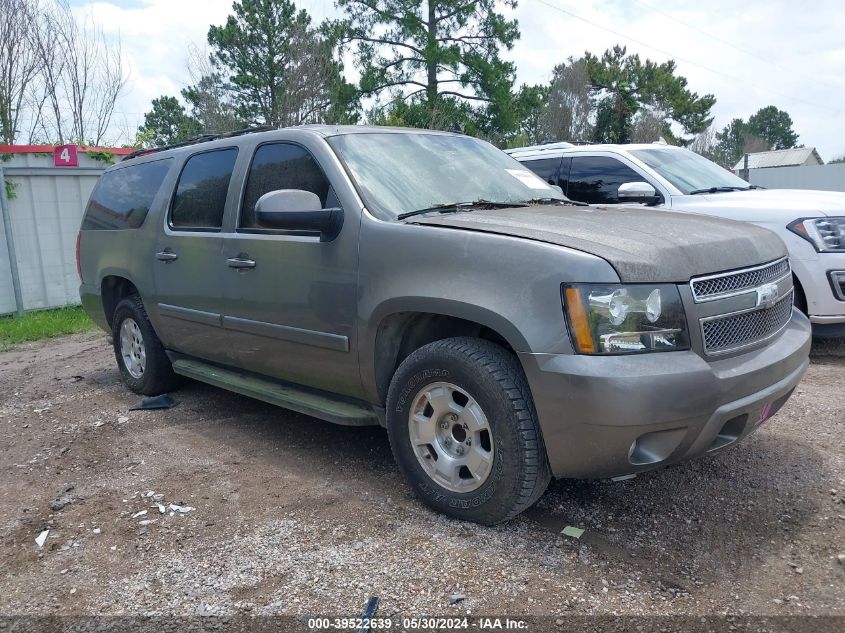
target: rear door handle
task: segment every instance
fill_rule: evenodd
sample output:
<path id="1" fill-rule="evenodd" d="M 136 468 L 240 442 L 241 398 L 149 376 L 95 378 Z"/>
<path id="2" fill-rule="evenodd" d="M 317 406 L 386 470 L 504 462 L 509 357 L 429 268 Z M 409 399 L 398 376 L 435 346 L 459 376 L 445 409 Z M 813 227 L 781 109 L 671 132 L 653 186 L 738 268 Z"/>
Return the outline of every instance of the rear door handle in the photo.
<path id="1" fill-rule="evenodd" d="M 178 255 L 172 251 L 167 250 L 161 251 L 156 253 L 156 259 L 160 261 L 166 262 L 170 262 L 178 259 Z"/>
<path id="2" fill-rule="evenodd" d="M 257 263 L 253 260 L 239 257 L 229 258 L 228 257 L 227 262 L 228 266 L 237 269 L 255 268 Z"/>

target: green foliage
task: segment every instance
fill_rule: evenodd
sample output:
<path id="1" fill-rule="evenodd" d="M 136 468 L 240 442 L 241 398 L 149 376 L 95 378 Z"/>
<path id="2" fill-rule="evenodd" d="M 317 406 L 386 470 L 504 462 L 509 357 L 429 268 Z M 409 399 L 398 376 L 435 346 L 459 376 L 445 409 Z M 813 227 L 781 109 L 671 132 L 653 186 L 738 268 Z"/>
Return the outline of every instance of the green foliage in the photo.
<path id="1" fill-rule="evenodd" d="M 105 164 L 110 165 L 114 164 L 114 154 L 106 150 L 101 151 L 93 150 L 89 150 L 85 152 L 88 157 L 92 159 Z"/>
<path id="2" fill-rule="evenodd" d="M 767 106 L 759 110 L 746 121 L 736 117 L 720 132 L 716 134 L 718 162 L 726 167 L 732 167 L 744 154 L 777 149 L 788 149 L 796 146 L 798 135 L 793 131 L 791 117 L 784 111 L 779 110 L 774 106 Z"/>
<path id="3" fill-rule="evenodd" d="M 162 96 L 152 101 L 152 109 L 144 115 L 144 123 L 138 129 L 136 140 L 136 145 L 141 147 L 150 148 L 159 147 L 185 141 L 200 134 L 200 127 L 198 122 L 187 114 L 185 108 L 174 96 Z"/>
<path id="4" fill-rule="evenodd" d="M 492 137 L 517 128 L 519 121 L 511 99 L 515 66 L 500 56 L 500 48 L 510 49 L 519 35 L 516 21 L 507 20 L 498 12 L 496 0 L 429 0 L 336 0 L 345 13 L 345 20 L 333 26 L 343 42 L 353 46 L 356 64 L 361 73 L 359 85 L 362 95 L 388 96 L 386 111 L 376 116 L 378 120 L 400 120 L 422 127 L 450 129 L 456 126 L 475 130 Z M 516 0 L 505 0 L 500 4 L 511 8 L 516 6 Z"/>
<path id="5" fill-rule="evenodd" d="M 0 162 L 7 162 L 11 161 L 15 154 L 11 153 L 0 153 Z"/>
<path id="6" fill-rule="evenodd" d="M 16 190 L 19 183 L 15 183 L 15 182 L 5 178 L 5 191 L 7 199 L 10 200 L 15 199 L 17 196 Z"/>
<path id="7" fill-rule="evenodd" d="M 30 312 L 21 317 L 13 316 L 0 317 L 0 351 L 6 351 L 23 342 L 91 330 L 95 328 L 94 324 L 80 306 Z"/>
<path id="8" fill-rule="evenodd" d="M 798 140 L 798 136 L 792 128 L 792 119 L 788 113 L 771 105 L 759 110 L 749 118 L 746 128 L 749 134 L 762 139 L 768 143 L 771 149 L 776 150 L 794 148 Z"/>
<path id="9" fill-rule="evenodd" d="M 530 145 L 539 143 L 545 140 L 545 135 L 543 127 L 543 114 L 547 106 L 550 87 L 539 85 L 530 86 L 523 84 L 514 96 L 513 103 L 515 117 L 518 122 L 518 127 L 515 134 L 506 140 L 506 146 L 511 147 L 517 147 L 521 145 Z"/>
<path id="10" fill-rule="evenodd" d="M 725 167 L 733 167 L 743 154 L 745 146 L 747 131 L 745 122 L 739 118 L 735 118 L 720 132 L 716 133 L 716 153 L 718 158 L 717 162 Z"/>
<path id="11" fill-rule="evenodd" d="M 595 125 L 592 139 L 598 142 L 623 143 L 631 141 L 635 115 L 642 111 L 647 111 L 664 119 L 663 132 L 670 142 L 688 143 L 692 138 L 675 138 L 671 131 L 670 123 L 674 122 L 680 125 L 686 135 L 694 135 L 706 129 L 712 121 L 710 112 L 716 100 L 711 94 L 701 96 L 687 89 L 687 79 L 677 75 L 674 60 L 659 64 L 649 60 L 641 61 L 638 55 L 627 55 L 626 47 L 616 46 L 605 51 L 600 58 L 588 52 L 584 55 L 595 112 Z"/>
<path id="12" fill-rule="evenodd" d="M 442 129 L 474 135 L 480 135 L 480 130 L 475 120 L 473 111 L 469 105 L 453 97 L 441 98 L 431 107 L 423 97 L 417 96 L 407 100 L 397 96 L 386 106 L 373 108 L 368 115 L 369 122 L 375 125 Z"/>
<path id="13" fill-rule="evenodd" d="M 311 24 L 311 17 L 304 9 L 298 10 L 292 0 L 242 0 L 232 3 L 233 12 L 222 26 L 211 26 L 208 32 L 208 42 L 212 49 L 211 59 L 222 80 L 222 86 L 229 94 L 238 117 L 250 123 L 283 126 L 314 122 L 353 121 L 357 105 L 357 95 L 344 80 L 342 63 L 335 60 L 331 28 L 315 29 Z"/>

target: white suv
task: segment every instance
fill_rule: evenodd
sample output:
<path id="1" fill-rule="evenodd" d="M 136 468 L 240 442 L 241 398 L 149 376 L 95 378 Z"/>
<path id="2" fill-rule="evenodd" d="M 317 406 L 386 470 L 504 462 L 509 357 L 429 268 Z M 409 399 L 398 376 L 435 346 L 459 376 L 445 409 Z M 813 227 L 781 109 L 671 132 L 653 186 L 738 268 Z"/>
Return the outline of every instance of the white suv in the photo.
<path id="1" fill-rule="evenodd" d="M 559 185 L 569 199 L 595 204 L 606 204 L 640 202 L 676 211 L 701 213 L 751 222 L 776 232 L 787 245 L 796 282 L 796 305 L 808 315 L 813 325 L 814 335 L 822 337 L 845 336 L 845 193 L 807 190 L 768 190 L 753 186 L 707 159 L 686 149 L 662 144 L 598 145 L 573 145 L 569 143 L 554 143 L 506 151 L 551 184 Z"/>

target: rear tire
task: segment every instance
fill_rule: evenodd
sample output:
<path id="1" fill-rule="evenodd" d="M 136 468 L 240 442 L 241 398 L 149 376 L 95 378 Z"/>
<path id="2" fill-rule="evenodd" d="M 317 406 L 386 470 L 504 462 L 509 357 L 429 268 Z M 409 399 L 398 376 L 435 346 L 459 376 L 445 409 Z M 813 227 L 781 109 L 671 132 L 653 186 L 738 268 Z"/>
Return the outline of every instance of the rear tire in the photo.
<path id="1" fill-rule="evenodd" d="M 113 345 L 118 366 L 124 383 L 135 393 L 152 396 L 168 392 L 178 384 L 178 378 L 172 369 L 171 363 L 149 320 L 141 299 L 138 295 L 131 295 L 120 302 L 116 307 L 112 321 Z"/>
<path id="2" fill-rule="evenodd" d="M 403 361 L 391 381 L 387 401 L 387 428 L 393 453 L 401 471 L 420 498 L 432 508 L 455 518 L 490 525 L 511 519 L 537 501 L 548 485 L 550 472 L 530 390 L 518 361 L 501 347 L 488 341 L 463 337 L 437 341 L 420 348 Z"/>

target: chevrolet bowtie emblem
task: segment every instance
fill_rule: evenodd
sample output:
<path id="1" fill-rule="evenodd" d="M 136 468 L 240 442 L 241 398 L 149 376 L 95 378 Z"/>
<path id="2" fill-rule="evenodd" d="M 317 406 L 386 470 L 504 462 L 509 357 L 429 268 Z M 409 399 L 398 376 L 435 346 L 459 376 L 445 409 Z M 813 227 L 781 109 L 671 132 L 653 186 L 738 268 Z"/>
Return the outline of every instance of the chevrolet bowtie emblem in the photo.
<path id="1" fill-rule="evenodd" d="M 756 289 L 757 295 L 757 307 L 768 308 L 772 307 L 777 301 L 779 297 L 779 289 L 777 283 L 769 283 Z"/>

